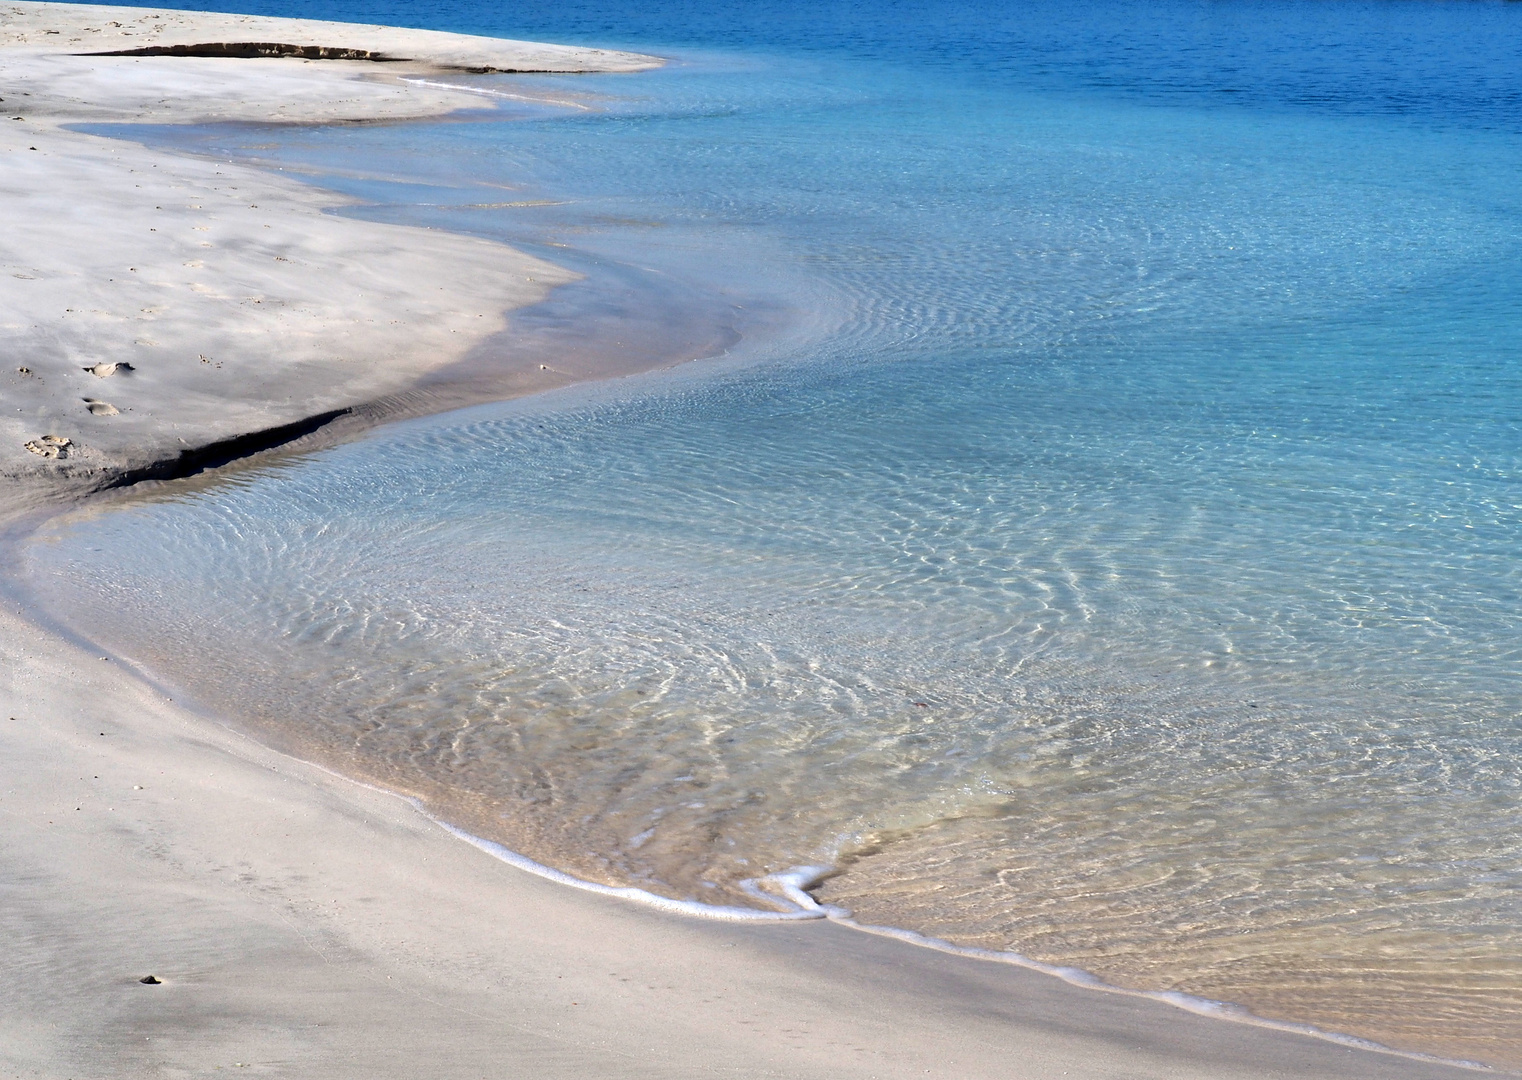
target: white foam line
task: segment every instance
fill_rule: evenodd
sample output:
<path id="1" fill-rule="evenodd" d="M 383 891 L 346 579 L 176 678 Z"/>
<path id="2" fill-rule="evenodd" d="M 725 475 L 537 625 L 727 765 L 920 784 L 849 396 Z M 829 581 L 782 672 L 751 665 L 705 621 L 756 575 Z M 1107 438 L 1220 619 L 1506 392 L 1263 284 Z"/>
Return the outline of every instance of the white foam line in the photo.
<path id="1" fill-rule="evenodd" d="M 823 919 L 833 912 L 845 913 L 843 909 L 820 905 L 802 889 L 817 880 L 831 868 L 811 867 L 758 880 L 764 882 L 776 880 L 784 895 L 790 891 L 807 902 L 802 904 L 757 890 L 753 895 L 782 909 L 770 911 L 671 899 L 634 887 L 617 887 L 591 882 L 541 864 L 498 843 L 474 835 L 432 814 L 421 799 L 349 776 L 321 764 L 307 761 L 281 751 L 272 751 L 277 755 L 347 783 L 406 803 L 422 817 L 456 838 L 513 867 L 563 885 L 640 904 L 679 915 L 729 922 L 775 922 Z M 237 738 L 253 743 L 249 737 L 224 724 Z M 800 886 L 793 881 L 801 871 L 806 873 Z"/>
<path id="2" fill-rule="evenodd" d="M 518 94 L 476 87 L 413 78 L 401 77 L 400 81 L 413 85 L 450 90 L 490 97 L 529 102 L 557 105 L 587 111 L 592 111 L 591 107 L 580 102 L 532 95 Z"/>
<path id="3" fill-rule="evenodd" d="M 1491 1067 L 1479 1062 L 1445 1058 L 1413 1051 L 1405 1051 L 1354 1036 L 1326 1030 L 1311 1025 L 1260 1017 L 1242 1006 L 1173 991 L 1144 991 L 1115 986 L 1080 968 L 1047 964 L 1014 952 L 962 946 L 907 930 L 859 923 L 848 915 L 831 915 L 826 907 L 827 916 L 831 921 L 865 932 L 956 955 L 1014 965 L 1059 978 L 1070 984 L 1081 988 L 1157 1001 L 1195 1014 L 1318 1039 L 1353 1048 L 1397 1056 L 1427 1063 L 1490 1072 Z"/>
<path id="4" fill-rule="evenodd" d="M 809 902 L 807 906 L 792 904 L 785 910 L 769 911 L 670 899 L 635 887 L 614 887 L 587 881 L 546 866 L 508 849 L 498 843 L 475 836 L 429 814 L 420 802 L 409 798 L 410 802 L 425 816 L 449 833 L 494 857 L 517 868 L 549 880 L 586 891 L 636 902 L 656 909 L 692 917 L 731 922 L 775 922 L 819 919 L 827 917 L 828 911 L 799 891 Z M 760 899 L 779 905 L 787 902 L 759 891 L 753 893 Z"/>
<path id="5" fill-rule="evenodd" d="M 774 905 L 785 904 L 791 909 L 808 914 L 815 918 L 850 917 L 850 911 L 833 905 L 821 905 L 805 890 L 832 871 L 832 866 L 803 866 L 761 878 L 743 880 L 737 883 L 745 893 L 762 902 Z"/>
<path id="6" fill-rule="evenodd" d="M 1156 1001 L 1199 1015 L 1318 1039 L 1350 1048 L 1396 1056 L 1422 1062 L 1487 1072 L 1494 1071 L 1483 1063 L 1400 1050 L 1366 1039 L 1298 1023 L 1261 1017 L 1242 1006 L 1174 991 L 1144 991 L 1116 986 L 1083 969 L 1044 963 L 1015 952 L 963 946 L 908 930 L 859 923 L 845 907 L 819 904 L 806 890 L 832 871 L 833 867 L 805 866 L 739 883 L 743 891 L 757 900 L 786 908 L 773 912 L 674 900 L 634 887 L 615 887 L 593 883 L 540 864 L 499 844 L 470 834 L 430 814 L 419 799 L 402 796 L 422 814 L 452 835 L 509 864 L 543 878 L 583 890 L 632 901 L 661 910 L 692 917 L 735 922 L 770 922 L 826 919 L 852 929 L 959 956 L 1017 966 L 1058 978 L 1080 988 Z"/>

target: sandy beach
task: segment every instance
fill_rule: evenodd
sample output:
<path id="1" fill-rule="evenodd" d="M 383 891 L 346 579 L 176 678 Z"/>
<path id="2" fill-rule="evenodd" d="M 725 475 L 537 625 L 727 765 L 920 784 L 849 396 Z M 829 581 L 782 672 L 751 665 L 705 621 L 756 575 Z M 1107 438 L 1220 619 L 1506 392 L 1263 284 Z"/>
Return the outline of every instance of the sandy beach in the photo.
<path id="1" fill-rule="evenodd" d="M 940 952 L 826 920 L 740 924 L 675 915 L 536 878 L 456 838 L 406 801 L 264 748 L 231 726 L 170 699 L 148 674 L 49 629 L 12 602 L 0 614 L 0 918 L 6 957 L 0 1000 L 0 1062 L 7 1077 L 188 1076 L 233 1069 L 278 1076 L 818 1077 L 1423 1078 L 1474 1076 L 1475 1071 L 1186 1011 L 1159 1000 L 1080 988 L 1037 971 Z M 139 478 L 169 477 L 317 430 L 332 419 L 381 405 L 484 347 L 517 310 L 576 278 L 571 271 L 487 240 L 334 216 L 340 198 L 272 173 L 69 130 L 86 123 L 403 121 L 479 107 L 480 97 L 417 79 L 464 71 L 641 71 L 661 62 L 641 55 L 377 27 L 137 9 L 18 2 L 0 7 L 0 262 L 0 520 L 17 536 L 41 515 Z M 545 370 L 504 356 L 471 393 L 507 397 L 621 371 Z"/>

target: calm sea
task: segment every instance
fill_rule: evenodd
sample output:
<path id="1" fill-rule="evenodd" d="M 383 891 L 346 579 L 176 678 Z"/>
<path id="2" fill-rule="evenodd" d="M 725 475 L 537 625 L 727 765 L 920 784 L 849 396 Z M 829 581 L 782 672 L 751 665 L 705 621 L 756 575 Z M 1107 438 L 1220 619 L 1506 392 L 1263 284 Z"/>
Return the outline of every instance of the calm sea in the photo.
<path id="1" fill-rule="evenodd" d="M 1413 1050 L 1522 1066 L 1522 5 L 1484 2 L 787 2 L 355 3 L 245 4 L 242 10 L 630 47 L 672 57 L 669 68 L 632 77 L 457 78 L 487 92 L 473 121 L 366 128 L 157 130 L 140 137 L 284 168 L 367 200 L 355 214 L 497 236 L 586 270 L 589 280 L 515 322 L 540 348 L 656 348 L 665 337 L 717 342 L 724 355 L 668 373 L 394 425 L 355 442 L 59 524 L 27 550 L 27 577 L 53 612 L 277 744 L 425 798 L 443 817 L 578 877 L 717 904 L 756 904 L 742 882 L 802 864 L 837 868 L 814 892 L 872 922 L 1087 969 L 1120 986 L 1183 991 Z"/>

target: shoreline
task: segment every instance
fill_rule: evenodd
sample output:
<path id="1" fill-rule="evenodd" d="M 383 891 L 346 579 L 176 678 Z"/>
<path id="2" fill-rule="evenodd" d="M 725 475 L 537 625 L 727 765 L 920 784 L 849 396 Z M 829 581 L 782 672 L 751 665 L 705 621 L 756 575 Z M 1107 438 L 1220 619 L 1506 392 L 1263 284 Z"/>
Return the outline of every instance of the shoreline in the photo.
<path id="1" fill-rule="evenodd" d="M 695 1075 L 749 1060 L 741 1075 L 925 1075 L 973 1057 L 944 1075 L 1010 1075 L 1010 1060 L 1026 1062 L 1022 1076 L 1063 1075 L 1069 1066 L 1097 1076 L 1268 1076 L 1287 1068 L 1309 1076 L 1400 1076 L 1419 1061 L 1428 1077 L 1459 1064 L 1339 1041 L 1346 1037 L 1236 1015 L 1256 1036 L 1221 1034 L 1215 1017 L 1170 1016 L 1181 1005 L 1162 996 L 1086 984 L 1058 988 L 1047 965 L 996 955 L 997 964 L 968 962 L 977 952 L 902 932 L 848 924 L 826 931 L 816 915 L 779 942 L 758 927 L 746 942 L 716 940 L 733 927 L 699 931 L 665 913 L 623 914 L 602 899 L 570 900 L 560 884 L 531 884 L 501 873 L 452 841 L 461 838 L 499 859 L 485 844 L 417 810 L 396 815 L 384 800 L 406 797 L 382 791 L 296 761 L 160 699 L 152 687 L 107 661 L 90 676 L 90 654 L 6 612 L 0 618 L 0 649 L 6 654 L 4 747 L 14 775 L 0 808 L 23 836 L 6 846 L 7 880 L 17 882 L 20 968 L 50 982 L 61 969 L 91 972 L 74 991 L 49 985 L 46 995 L 28 996 L 25 985 L 8 987 L 0 1048 L 42 1076 L 65 1069 L 117 1075 L 111 1038 L 150 1029 L 141 1042 L 169 1042 L 172 1056 L 152 1058 L 138 1045 L 132 1070 L 208 1066 L 194 1059 L 214 1046 L 276 1071 L 321 1069 L 329 1075 L 412 1075 L 421 1060 L 452 1062 L 446 1075 L 470 1074 L 507 1052 L 535 1054 L 538 1069 L 552 1075 Z M 201 466 L 260 433 L 245 431 L 145 464 L 140 446 L 113 444 L 107 428 L 82 426 L 69 467 L 51 488 L 43 460 L 13 473 L 7 460 L 4 481 L 17 489 L 0 509 L 0 521 L 11 534 L 141 470 L 205 454 Z M 131 791 L 190 790 L 185 808 L 113 788 L 112 802 L 132 805 L 125 818 L 92 814 L 58 846 L 40 820 L 67 785 L 155 767 L 172 781 L 132 785 Z M 583 1000 L 548 1005 L 513 975 L 525 954 L 545 975 L 556 966 L 576 968 L 579 998 L 602 1000 L 611 1016 L 568 1039 L 556 1031 Z M 386 410 L 384 393 L 263 430 L 307 439 L 340 438 L 408 413 Z M 446 1030 L 427 1059 L 387 1027 L 417 1022 L 410 1009 L 371 985 L 405 971 L 448 1005 L 416 995 L 441 1016 Z M 609 995 L 593 984 L 603 958 L 587 939 L 625 930 L 619 966 L 669 986 L 649 998 Z M 720 1036 L 694 989 L 722 998 L 738 982 L 751 994 L 758 979 L 766 991 L 746 1009 L 764 1017 L 755 1031 L 736 1015 Z M 64 1010 L 72 1023 L 97 1019 L 102 1033 L 49 1044 L 38 1004 Z M 343 898 L 348 920 L 301 900 L 302 891 L 370 892 L 377 877 L 389 879 L 394 895 Z M 556 907 L 555 935 L 539 927 L 528 946 L 496 925 L 504 909 L 536 917 Z M 471 1014 L 515 1026 L 508 1037 L 479 1025 L 477 1046 L 450 1045 L 448 1019 Z M 303 992 L 318 1000 L 349 1040 L 325 1038 L 287 1005 Z M 428 900 L 464 909 L 458 920 L 424 930 L 425 946 L 398 937 L 432 914 Z M 155 954 L 156 987 L 142 987 L 124 966 L 127 952 L 141 944 Z M 146 362 L 127 373 L 66 375 L 89 390 L 148 377 Z M 270 837 L 283 821 L 274 806 L 306 822 L 301 844 L 289 851 Z M 416 391 L 435 371 L 402 364 L 392 400 Z M 441 245 L 441 263 L 460 255 L 460 238 L 418 229 L 408 238 Z M 220 413 L 178 421 L 216 435 L 238 426 Z M 657 1063 L 639 1048 L 652 1040 L 681 1046 L 681 1058 Z M 169 56 L 156 64 L 246 65 L 244 58 Z M 124 416 L 130 405 L 110 413 L 54 412 L 83 425 Z M 182 926 L 156 920 L 155 911 L 181 908 L 184 897 L 196 897 Z M 546 278 L 558 269 L 524 254 L 514 270 Z M 742 952 L 742 978 L 727 975 L 724 948 Z M 221 931 L 247 947 L 243 956 L 210 944 Z M 258 191 L 260 204 L 296 197 L 274 184 Z M 99 897 L 99 865 L 114 867 L 111 897 Z M 272 1061 L 259 1041 L 277 1029 L 282 1054 Z M 318 194 L 303 207 L 314 216 L 339 200 Z M 233 780 L 227 788 L 198 782 L 203 768 Z M 252 189 L 259 170 L 238 166 L 239 190 Z M 206 412 L 216 393 L 202 390 L 186 410 Z M 104 166 L 125 147 L 75 158 Z M 343 976 L 312 967 L 302 945 L 331 969 L 338 956 Z M 218 190 L 205 171 L 175 177 Z M 107 979 L 96 953 L 123 958 Z M 512 249 L 469 240 L 499 261 Z M 322 216 L 373 232 L 401 229 Z M 16 129 L 35 142 L 50 137 L 29 123 Z M 845 928 L 888 937 L 867 946 Z M 1100 1007 L 1093 988 L 1127 1000 Z M 218 874 L 234 864 L 252 867 L 224 881 Z M 379 850 L 377 868 L 356 854 Z M 476 949 L 486 939 L 498 947 L 489 957 Z M 53 126 L 55 137 L 90 138 Z M 163 156 L 131 158 L 162 168 Z M 172 1000 L 169 1013 L 147 993 Z M 255 63 L 310 63 L 300 57 Z M 248 960 L 278 953 L 278 963 Z M 835 967 L 821 971 L 819 953 Z"/>
<path id="2" fill-rule="evenodd" d="M 775 911 L 733 908 L 667 898 L 636 887 L 613 887 L 582 879 L 536 862 L 494 841 L 475 836 L 430 813 L 421 800 L 347 777 L 340 777 L 403 800 L 450 835 L 524 872 L 569 887 L 642 905 L 681 917 L 727 922 L 789 922 L 822 919 L 864 933 L 979 962 L 1008 965 L 1052 977 L 1080 989 L 1159 1002 L 1198 1016 L 1312 1038 L 1347 1048 L 1413 1060 L 1417 1062 L 1498 1075 L 1492 1067 L 1482 1063 L 1399 1049 L 1363 1038 L 1307 1024 L 1259 1016 L 1242 1006 L 1181 992 L 1137 990 L 1108 983 L 1085 969 L 1047 963 L 1013 952 L 970 947 L 903 928 L 859 923 L 847 909 L 815 901 L 808 890 L 833 871 L 834 867 L 801 867 L 744 883 L 756 900 L 791 907 Z"/>
<path id="3" fill-rule="evenodd" d="M 408 797 L 266 747 L 232 725 L 180 704 L 128 666 L 49 634 L 10 609 L 0 613 L 2 744 L 16 772 L 0 799 L 13 836 L 2 857 L 14 907 L 18 971 L 87 968 L 94 978 L 50 991 L 79 997 L 50 1007 L 82 1017 L 106 1005 L 111 1025 L 156 1031 L 145 1042 L 181 1039 L 184 1065 L 231 1041 L 262 1038 L 291 995 L 292 952 L 314 948 L 324 970 L 338 957 L 367 973 L 324 991 L 333 1020 L 375 1038 L 376 984 L 434 975 L 429 995 L 469 989 L 450 1012 L 498 1010 L 517 1021 L 526 1005 L 515 978 L 525 961 L 546 983 L 577 979 L 570 1006 L 603 1005 L 624 1037 L 638 1043 L 679 1039 L 683 1052 L 658 1075 L 705 1075 L 720 1063 L 740 1075 L 859 1076 L 1056 1076 L 1068 1074 L 1140 1077 L 1459 1077 L 1493 1069 L 1402 1051 L 1177 995 L 1115 989 L 1085 974 L 819 912 L 703 918 L 655 895 L 582 882 L 448 825 Z M 700 1006 L 731 1000 L 746 1019 L 656 1016 L 642 999 L 599 1000 L 599 978 L 628 979 L 631 971 L 647 989 L 702 995 Z M 0 1049 L 7 1057 L 45 1026 L 24 979 L 1 992 Z M 416 1075 L 410 1056 L 386 1067 L 344 1044 L 316 1057 L 326 1075 Z M 89 1069 L 83 1050 L 117 1061 L 109 1032 L 55 1050 L 39 1077 Z M 234 1035 L 207 1028 L 191 995 L 235 993 Z M 215 896 L 170 930 L 143 925 L 187 892 Z M 836 1056 L 843 1037 L 861 1043 L 864 1029 L 883 1042 L 874 1053 L 899 1060 L 848 1063 Z M 180 997 L 167 1009 L 143 994 L 126 953 L 150 957 L 138 965 Z M 278 963 L 266 962 L 269 941 L 242 942 L 276 930 L 294 938 Z M 575 1058 L 541 1066 L 547 1075 L 584 1076 L 591 1067 Z M 482 1035 L 462 1076 L 503 1051 Z M 254 910 L 227 918 L 229 905 L 275 912 L 280 925 L 249 927 Z M 819 1028 L 777 1061 L 771 1039 Z M 607 1032 L 595 1023 L 581 1030 L 589 1051 L 607 1050 Z M 283 1075 L 286 1065 L 247 1049 L 241 1058 Z M 434 904 L 471 907 L 474 917 L 439 919 Z M 104 903 L 95 884 L 102 864 L 113 874 Z M 566 1020 L 538 1017 L 559 1044 Z M 333 914 L 310 892 L 337 896 Z M 1010 1059 L 1039 1059 L 1012 1073 Z M 613 1066 L 614 1076 L 654 1075 Z M 736 1054 L 757 1064 L 733 1070 Z M 601 948 L 617 942 L 615 965 Z M 65 931 L 83 918 L 88 934 Z M 43 652 L 19 664 L 28 645 Z M 807 885 L 805 872 L 782 888 Z M 813 1002 L 800 1021 L 799 998 Z"/>
<path id="4" fill-rule="evenodd" d="M 748 895 L 767 907 L 742 908 L 673 898 L 636 886 L 609 884 L 562 870 L 456 825 L 429 806 L 426 797 L 388 786 L 382 779 L 355 774 L 302 752 L 299 745 L 281 746 L 265 741 L 258 731 L 194 700 L 190 692 L 166 682 L 135 657 L 111 655 L 88 636 L 88 630 L 57 620 L 13 577 L 0 579 L 0 599 L 20 606 L 16 614 L 81 652 L 117 666 L 148 691 L 193 716 L 202 725 L 214 726 L 266 753 L 322 775 L 339 784 L 402 803 L 423 822 L 516 871 L 549 883 L 555 889 L 569 889 L 679 920 L 758 928 L 786 924 L 827 923 L 916 950 L 928 950 L 974 965 L 1008 967 L 1068 986 L 1077 997 L 1075 1007 L 1094 994 L 1149 1003 L 1214 1023 L 1241 1026 L 1383 1058 L 1454 1071 L 1454 1075 L 1518 1075 L 1486 1063 L 1406 1049 L 1310 1023 L 1263 1016 L 1242 1005 L 1179 991 L 1138 989 L 1112 983 L 1086 969 L 1038 960 L 1020 953 L 961 944 L 902 927 L 859 922 L 850 910 L 814 898 L 808 891 L 835 871 L 834 866 L 803 866 L 740 883 Z M 15 524 L 0 537 L 0 546 L 21 544 Z M 36 522 L 39 526 L 55 515 L 45 515 Z"/>

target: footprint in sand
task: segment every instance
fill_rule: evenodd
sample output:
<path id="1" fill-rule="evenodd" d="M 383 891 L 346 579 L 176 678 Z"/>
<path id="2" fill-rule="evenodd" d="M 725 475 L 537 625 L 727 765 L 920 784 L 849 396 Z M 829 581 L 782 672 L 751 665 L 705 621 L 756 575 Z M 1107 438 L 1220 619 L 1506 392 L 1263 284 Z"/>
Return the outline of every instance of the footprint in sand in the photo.
<path id="1" fill-rule="evenodd" d="M 98 416 L 110 416 L 119 414 L 119 410 L 113 405 L 107 402 L 87 398 L 83 399 L 89 412 L 93 415 Z"/>
<path id="2" fill-rule="evenodd" d="M 65 437 L 48 434 L 41 436 L 35 440 L 30 440 L 23 444 L 26 449 L 35 454 L 51 459 L 68 458 L 68 449 L 72 444 L 71 440 Z"/>
<path id="3" fill-rule="evenodd" d="M 115 374 L 119 371 L 124 373 L 134 371 L 133 365 L 126 362 L 102 362 L 91 366 L 85 366 L 83 370 L 100 378 L 106 378 Z"/>

